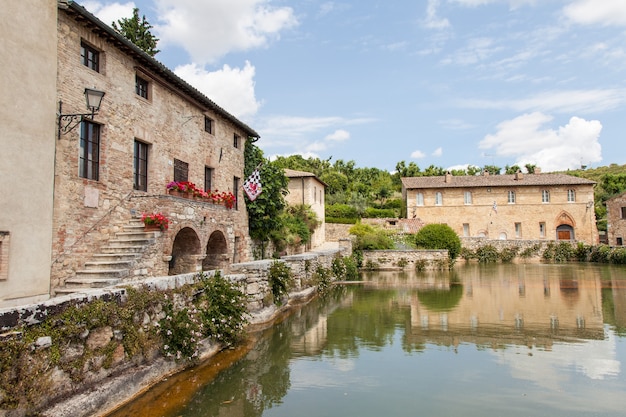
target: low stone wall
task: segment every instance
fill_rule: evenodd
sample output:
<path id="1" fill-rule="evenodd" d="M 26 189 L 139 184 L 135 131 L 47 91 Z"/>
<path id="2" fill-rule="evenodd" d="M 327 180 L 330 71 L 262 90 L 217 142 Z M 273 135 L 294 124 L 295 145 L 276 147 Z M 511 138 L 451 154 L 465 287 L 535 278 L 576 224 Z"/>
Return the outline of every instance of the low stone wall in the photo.
<path id="1" fill-rule="evenodd" d="M 333 242 L 349 237 L 349 229 L 355 225 L 350 224 L 325 223 L 325 234 L 327 242 Z"/>
<path id="2" fill-rule="evenodd" d="M 439 269 L 448 267 L 448 250 L 374 250 L 372 251 L 363 251 L 363 267 L 370 269 L 418 269 Z"/>
<path id="3" fill-rule="evenodd" d="M 98 415 L 141 392 L 160 379 L 182 369 L 184 364 L 165 359 L 155 347 L 148 351 L 132 357 L 126 353 L 123 341 L 124 331 L 112 324 L 85 332 L 80 338 L 83 342 L 82 346 L 74 344 L 68 346 L 48 336 L 44 336 L 33 342 L 30 355 L 44 355 L 56 345 L 63 361 L 70 361 L 89 353 L 90 357 L 82 370 L 84 378 L 76 383 L 67 372 L 57 366 L 52 369 L 46 369 L 36 376 L 44 387 L 54 387 L 54 396 L 46 390 L 42 391 L 40 407 L 46 409 L 40 415 L 59 417 L 69 416 L 74 417 Z M 267 260 L 235 264 L 231 265 L 231 274 L 224 277 L 238 284 L 249 297 L 248 309 L 252 324 L 268 322 L 280 312 L 272 300 L 268 279 L 269 269 L 273 262 L 283 262 L 289 265 L 296 281 L 296 286 L 288 299 L 298 299 L 312 297 L 316 290 L 309 279 L 318 265 L 330 268 L 335 257 L 351 255 L 344 247 L 289 256 L 279 260 Z M 1 339 L 21 338 L 20 327 L 25 326 L 37 326 L 48 318 L 64 311 L 72 306 L 84 305 L 102 300 L 124 304 L 128 297 L 128 286 L 146 289 L 150 291 L 164 291 L 176 289 L 197 282 L 198 274 L 192 273 L 173 276 L 151 278 L 127 283 L 125 287 L 113 287 L 102 289 L 91 289 L 84 292 L 57 297 L 42 303 L 14 308 L 0 309 Z M 162 307 L 152 306 L 149 311 L 136 311 L 135 316 L 141 331 L 152 331 L 164 316 Z M 206 358 L 220 350 L 216 344 L 202 341 L 200 357 Z M 175 299 L 176 303 L 192 306 L 193 293 Z M 10 411 L 0 409 L 0 416 L 24 415 L 23 410 Z M 114 345 L 115 352 L 107 357 L 102 351 Z M 3 395 L 4 387 L 0 386 L 0 400 Z"/>
<path id="4" fill-rule="evenodd" d="M 539 248 L 539 253 L 543 252 L 548 244 L 549 243 L 558 243 L 554 241 L 536 240 L 499 240 L 475 237 L 471 238 L 463 237 L 461 240 L 462 247 L 474 251 L 479 248 L 485 246 L 490 245 L 494 247 L 499 251 L 505 249 L 518 248 L 520 252 L 526 249 L 535 247 Z"/>

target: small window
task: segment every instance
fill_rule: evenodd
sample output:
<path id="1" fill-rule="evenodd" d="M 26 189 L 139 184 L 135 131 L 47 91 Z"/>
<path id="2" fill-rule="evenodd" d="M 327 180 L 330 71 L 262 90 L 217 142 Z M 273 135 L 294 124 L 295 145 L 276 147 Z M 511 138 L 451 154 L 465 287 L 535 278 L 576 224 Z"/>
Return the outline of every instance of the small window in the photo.
<path id="1" fill-rule="evenodd" d="M 550 201 L 550 194 L 549 190 L 542 190 L 542 203 L 549 203 Z"/>
<path id="2" fill-rule="evenodd" d="M 205 131 L 211 134 L 214 134 L 214 121 L 210 118 L 205 116 Z"/>
<path id="3" fill-rule="evenodd" d="M 541 238 L 545 238 L 546 234 L 546 223 L 544 222 L 540 222 L 539 225 L 539 233 Z"/>
<path id="4" fill-rule="evenodd" d="M 472 193 L 468 191 L 464 192 L 464 204 L 469 205 L 473 204 L 472 203 Z"/>
<path id="5" fill-rule="evenodd" d="M 233 143 L 234 148 L 239 148 L 240 144 L 240 136 L 236 134 L 234 134 Z"/>
<path id="6" fill-rule="evenodd" d="M 515 204 L 516 202 L 516 196 L 515 191 L 508 191 L 508 203 L 511 204 Z"/>
<path id="7" fill-rule="evenodd" d="M 622 237 L 617 237 L 616 240 L 616 246 L 623 246 L 623 241 Z"/>
<path id="8" fill-rule="evenodd" d="M 440 192 L 436 192 L 435 195 L 435 205 L 437 206 L 441 206 L 443 204 L 442 201 L 442 193 Z"/>
<path id="9" fill-rule="evenodd" d="M 623 219 L 626 219 L 626 207 L 621 207 L 620 210 L 621 217 L 619 218 Z"/>
<path id="10" fill-rule="evenodd" d="M 141 77 L 138 75 L 136 75 L 136 94 L 146 99 L 149 99 L 149 82 L 145 79 Z"/>
<path id="11" fill-rule="evenodd" d="M 521 238 L 522 236 L 522 224 L 520 223 L 515 223 L 515 234 L 516 238 Z"/>
<path id="12" fill-rule="evenodd" d="M 99 161 L 100 139 L 100 125 L 87 121 L 83 121 L 81 127 L 79 158 L 79 177 L 97 181 L 99 180 Z"/>
<path id="13" fill-rule="evenodd" d="M 470 235 L 470 230 L 469 223 L 464 223 L 463 226 L 463 236 L 465 237 L 469 237 Z"/>
<path id="14" fill-rule="evenodd" d="M 149 145 L 145 143 L 135 140 L 134 145 L 134 190 L 147 191 L 147 183 L 148 161 L 148 151 Z"/>
<path id="15" fill-rule="evenodd" d="M 421 192 L 416 194 L 416 205 L 419 206 L 423 206 L 424 204 L 424 197 L 422 193 Z"/>
<path id="16" fill-rule="evenodd" d="M 4 281 L 8 279 L 9 250 L 10 236 L 10 232 L 6 231 L 0 231 L 0 281 Z"/>
<path id="17" fill-rule="evenodd" d="M 236 177 L 234 177 L 233 180 L 233 193 L 235 197 L 235 199 L 233 207 L 236 211 L 238 208 L 238 193 L 240 186 L 240 178 Z"/>
<path id="18" fill-rule="evenodd" d="M 575 202 L 576 200 L 576 195 L 575 190 L 571 189 L 568 189 L 567 194 L 567 201 L 570 202 Z"/>
<path id="19" fill-rule="evenodd" d="M 100 55 L 99 51 L 81 41 L 81 63 L 94 71 L 99 72 L 100 66 Z"/>
<path id="20" fill-rule="evenodd" d="M 212 181 L 213 173 L 214 169 L 209 167 L 205 167 L 204 190 L 205 191 L 209 192 L 212 188 Z"/>
<path id="21" fill-rule="evenodd" d="M 180 160 L 176 159 L 174 159 L 174 181 L 179 182 L 183 182 L 188 181 L 189 164 Z"/>

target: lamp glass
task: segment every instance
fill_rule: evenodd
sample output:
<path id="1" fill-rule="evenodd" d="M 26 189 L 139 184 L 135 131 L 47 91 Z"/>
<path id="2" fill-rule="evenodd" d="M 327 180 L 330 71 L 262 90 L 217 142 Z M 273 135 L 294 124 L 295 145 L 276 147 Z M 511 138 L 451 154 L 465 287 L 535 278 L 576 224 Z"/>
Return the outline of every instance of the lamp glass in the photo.
<path id="1" fill-rule="evenodd" d="M 97 90 L 86 88 L 85 90 L 86 104 L 88 109 L 94 111 L 92 112 L 96 112 L 99 110 L 103 96 L 104 96 L 105 92 Z"/>

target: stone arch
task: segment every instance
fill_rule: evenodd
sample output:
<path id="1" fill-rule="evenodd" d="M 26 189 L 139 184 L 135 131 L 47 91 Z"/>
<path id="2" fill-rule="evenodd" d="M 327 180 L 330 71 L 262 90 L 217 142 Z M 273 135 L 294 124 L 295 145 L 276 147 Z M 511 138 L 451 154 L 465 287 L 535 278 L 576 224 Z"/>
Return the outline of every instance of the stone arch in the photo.
<path id="1" fill-rule="evenodd" d="M 230 259 L 228 251 L 228 243 L 222 231 L 216 230 L 210 234 L 206 247 L 206 256 L 203 261 L 202 268 L 204 270 L 227 269 L 230 262 Z"/>
<path id="2" fill-rule="evenodd" d="M 201 253 L 201 245 L 200 240 L 195 230 L 189 227 L 184 227 L 177 233 L 173 243 L 172 252 L 172 257 L 169 263 L 168 275 L 176 275 L 185 273 L 196 272 L 198 259 L 203 258 L 203 256 L 199 256 Z"/>
<path id="3" fill-rule="evenodd" d="M 576 224 L 574 218 L 569 213 L 565 211 L 561 211 L 555 220 L 556 228 L 556 240 L 575 240 L 575 230 Z"/>

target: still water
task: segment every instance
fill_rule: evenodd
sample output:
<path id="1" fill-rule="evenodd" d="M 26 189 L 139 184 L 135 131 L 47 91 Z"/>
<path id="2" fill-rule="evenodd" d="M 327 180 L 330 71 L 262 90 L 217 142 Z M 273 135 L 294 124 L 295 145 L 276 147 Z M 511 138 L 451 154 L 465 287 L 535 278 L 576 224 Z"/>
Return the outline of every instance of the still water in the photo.
<path id="1" fill-rule="evenodd" d="M 561 265 L 532 264 L 480 266 L 462 263 L 449 272 L 379 272 L 364 274 L 362 284 L 336 286 L 335 292 L 294 310 L 292 314 L 258 335 L 245 347 L 226 351 L 201 366 L 167 380 L 113 416 L 258 417 L 478 416 L 626 416 L 626 268 L 585 264 Z"/>

